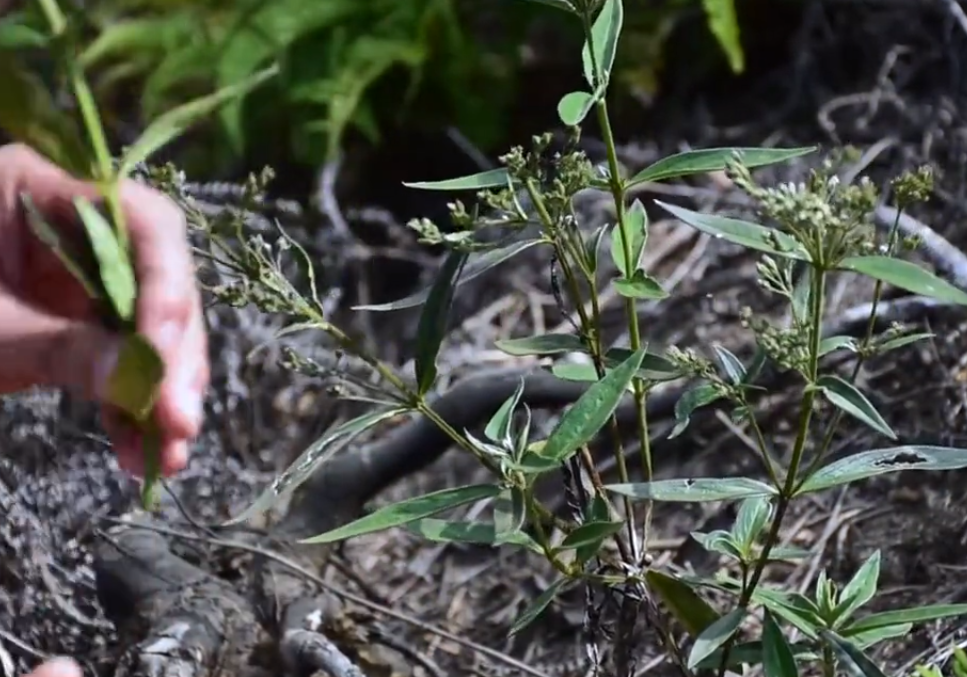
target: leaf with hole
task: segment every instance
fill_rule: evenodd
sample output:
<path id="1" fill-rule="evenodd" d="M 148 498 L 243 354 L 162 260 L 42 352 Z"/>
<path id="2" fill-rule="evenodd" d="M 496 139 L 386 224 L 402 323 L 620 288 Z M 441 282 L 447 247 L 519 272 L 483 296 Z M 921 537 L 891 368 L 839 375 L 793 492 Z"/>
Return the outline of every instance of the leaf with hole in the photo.
<path id="1" fill-rule="evenodd" d="M 582 60 L 585 79 L 592 88 L 605 87 L 609 81 L 623 22 L 623 0 L 605 0 L 591 28 L 591 45 L 586 40 L 582 52 Z"/>
<path id="2" fill-rule="evenodd" d="M 606 490 L 638 500 L 645 500 L 675 502 L 702 502 L 737 499 L 759 496 L 772 496 L 778 493 L 775 487 L 750 478 L 735 477 L 733 478 L 698 478 L 659 480 L 641 483 L 625 483 L 605 485 Z"/>
<path id="3" fill-rule="evenodd" d="M 436 181 L 414 182 L 404 182 L 403 185 L 410 188 L 433 190 L 468 190 L 475 191 L 493 188 L 506 188 L 512 186 L 512 178 L 506 168 L 497 168 L 451 179 Z"/>
<path id="4" fill-rule="evenodd" d="M 771 254 L 782 257 L 806 261 L 811 260 L 808 252 L 792 237 L 780 231 L 749 222 L 715 215 L 696 212 L 655 200 L 655 203 L 686 224 L 717 239 L 723 239 L 746 248 Z"/>
<path id="5" fill-rule="evenodd" d="M 687 660 L 687 666 L 692 669 L 707 656 L 720 647 L 736 633 L 747 611 L 741 607 L 737 607 L 708 626 L 695 640 Z"/>
<path id="6" fill-rule="evenodd" d="M 496 443 L 503 443 L 510 442 L 513 416 L 524 390 L 524 380 L 522 377 L 513 394 L 505 400 L 486 425 L 484 433 L 487 438 Z"/>
<path id="7" fill-rule="evenodd" d="M 647 214 L 643 205 L 640 200 L 636 199 L 627 211 L 625 221 L 625 230 L 616 223 L 611 230 L 611 253 L 612 261 L 623 278 L 631 278 L 639 268 L 645 247 L 647 243 L 648 227 Z M 625 234 L 626 230 L 629 236 L 627 245 L 630 253 L 630 268 L 625 258 Z"/>
<path id="8" fill-rule="evenodd" d="M 304 539 L 298 542 L 309 544 L 330 543 L 365 534 L 381 531 L 398 526 L 476 501 L 497 496 L 501 491 L 500 486 L 489 484 L 481 484 L 441 490 L 406 500 L 380 508 L 363 517 L 319 535 Z"/>
<path id="9" fill-rule="evenodd" d="M 494 346 L 511 356 L 550 355 L 571 352 L 587 352 L 584 341 L 578 336 L 573 334 L 552 333 L 514 339 L 496 340 Z"/>
<path id="10" fill-rule="evenodd" d="M 685 431 L 690 421 L 692 414 L 698 409 L 713 403 L 723 397 L 715 385 L 706 383 L 695 386 L 684 392 L 676 403 L 675 408 L 675 414 L 676 424 L 669 434 L 668 439 L 675 438 Z"/>
<path id="11" fill-rule="evenodd" d="M 765 677 L 798 677 L 798 670 L 792 648 L 773 616 L 768 609 L 764 611 L 763 626 L 763 666 Z"/>
<path id="12" fill-rule="evenodd" d="M 423 518 L 404 525 L 407 530 L 430 541 L 442 543 L 463 543 L 485 545 L 497 545 L 497 538 L 495 525 L 491 523 L 460 521 L 450 521 L 434 518 Z M 532 538 L 522 531 L 511 534 L 505 534 L 500 544 L 518 545 L 537 552 L 542 552 L 541 548 Z"/>
<path id="13" fill-rule="evenodd" d="M 506 246 L 493 249 L 469 259 L 461 274 L 454 283 L 457 287 L 475 278 L 537 244 L 545 243 L 543 239 L 533 239 L 515 242 Z M 380 312 L 395 310 L 400 310 L 424 305 L 431 291 L 427 289 L 417 293 L 389 303 L 355 306 L 351 309 L 358 311 L 362 310 Z"/>
<path id="14" fill-rule="evenodd" d="M 661 284 L 642 270 L 636 270 L 632 278 L 620 278 L 613 281 L 614 290 L 626 298 L 642 300 L 662 300 L 669 296 L 668 292 L 662 288 Z"/>
<path id="15" fill-rule="evenodd" d="M 754 168 L 782 162 L 814 152 L 817 148 L 811 147 L 780 149 L 731 147 L 688 151 L 664 157 L 636 174 L 627 183 L 628 188 L 647 182 L 653 182 L 724 170 L 734 154 L 738 154 L 743 165 L 749 168 Z"/>
<path id="16" fill-rule="evenodd" d="M 691 636 L 697 636 L 719 619 L 720 615 L 689 585 L 678 578 L 656 569 L 648 569 L 645 576 L 650 588 L 658 595 L 672 614 L 682 625 Z"/>
<path id="17" fill-rule="evenodd" d="M 326 432 L 305 449 L 294 462 L 268 485 L 254 502 L 239 515 L 226 521 L 224 526 L 230 526 L 247 520 L 270 509 L 280 497 L 294 490 L 308 479 L 315 471 L 320 464 L 327 460 L 333 444 L 342 439 L 351 439 L 383 421 L 406 413 L 407 409 L 396 407 L 387 409 L 371 411 L 345 422 Z"/>
<path id="18" fill-rule="evenodd" d="M 967 468 L 967 449 L 922 445 L 906 445 L 897 447 L 861 452 L 834 462 L 820 469 L 802 483 L 795 493 L 797 496 L 847 484 L 859 480 L 888 473 L 909 470 L 951 470 Z"/>
<path id="19" fill-rule="evenodd" d="M 886 677 L 885 673 L 868 657 L 857 647 L 849 641 L 826 629 L 821 629 L 819 633 L 823 640 L 832 648 L 838 659 L 839 667 L 855 677 Z"/>
<path id="20" fill-rule="evenodd" d="M 560 578 L 553 582 L 521 615 L 517 617 L 513 623 L 509 633 L 512 636 L 518 633 L 537 619 L 550 604 L 568 581 L 570 579 L 564 578 Z"/>
<path id="21" fill-rule="evenodd" d="M 959 305 L 967 305 L 967 293 L 938 277 L 931 272 L 911 262 L 886 256 L 862 256 L 847 258 L 841 261 L 838 268 L 863 274 L 912 293 Z"/>
<path id="22" fill-rule="evenodd" d="M 560 100 L 557 107 L 558 116 L 562 123 L 567 126 L 577 126 L 583 121 L 595 103 L 595 99 L 592 94 L 582 91 L 575 91 L 564 95 Z"/>
<path id="23" fill-rule="evenodd" d="M 572 455 L 577 449 L 591 440 L 601 429 L 612 415 L 640 366 L 645 352 L 644 348 L 633 353 L 630 357 L 588 388 L 568 411 L 562 417 L 547 439 L 541 453 L 545 457 L 562 462 Z"/>
<path id="24" fill-rule="evenodd" d="M 448 256 L 436 277 L 420 316 L 414 360 L 419 395 L 424 395 L 431 389 L 437 376 L 436 360 L 447 330 L 456 286 L 454 282 L 467 260 L 467 252 L 453 251 Z"/>
<path id="25" fill-rule="evenodd" d="M 254 74 L 237 83 L 223 88 L 209 95 L 179 106 L 155 118 L 147 127 L 141 135 L 123 154 L 118 171 L 119 176 L 124 177 L 128 176 L 137 164 L 145 161 L 157 151 L 182 134 L 190 127 L 231 100 L 244 96 L 265 83 L 279 73 L 279 66 L 273 65 Z"/>
<path id="26" fill-rule="evenodd" d="M 818 379 L 816 385 L 833 405 L 877 431 L 893 440 L 898 439 L 894 432 L 872 404 L 855 386 L 835 375 L 825 375 Z"/>

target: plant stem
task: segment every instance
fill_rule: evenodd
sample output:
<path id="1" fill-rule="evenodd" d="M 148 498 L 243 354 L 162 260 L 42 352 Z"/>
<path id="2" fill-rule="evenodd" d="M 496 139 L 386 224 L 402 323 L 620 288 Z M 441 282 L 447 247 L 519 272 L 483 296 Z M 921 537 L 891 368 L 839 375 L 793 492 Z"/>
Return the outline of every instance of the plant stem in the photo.
<path id="1" fill-rule="evenodd" d="M 818 378 L 819 357 L 826 288 L 826 272 L 819 264 L 814 270 L 811 295 L 811 322 L 808 371 L 807 378 L 809 386 L 804 395 L 798 425 L 798 431 L 785 481 L 776 502 L 776 512 L 761 552 L 747 585 L 742 591 L 738 604 L 742 609 L 747 607 L 760 581 L 772 549 L 778 542 L 782 521 L 794 495 L 799 469 L 808 439 L 818 389 L 813 387 Z M 737 637 L 734 633 L 724 645 L 718 672 L 719 677 L 724 677 L 730 653 Z"/>

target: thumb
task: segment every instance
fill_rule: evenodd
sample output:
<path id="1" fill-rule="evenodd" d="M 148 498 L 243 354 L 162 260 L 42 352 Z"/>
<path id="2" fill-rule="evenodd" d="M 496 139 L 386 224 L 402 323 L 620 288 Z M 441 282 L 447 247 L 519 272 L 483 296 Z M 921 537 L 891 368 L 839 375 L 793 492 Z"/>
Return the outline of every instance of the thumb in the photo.
<path id="1" fill-rule="evenodd" d="M 82 677 L 82 671 L 75 661 L 68 658 L 54 658 L 40 665 L 26 677 Z"/>
<path id="2" fill-rule="evenodd" d="M 98 326 L 48 315 L 11 297 L 0 294 L 0 393 L 18 391 L 34 386 L 62 387 L 88 399 L 101 401 L 106 383 L 116 363 L 119 346 L 119 338 Z"/>

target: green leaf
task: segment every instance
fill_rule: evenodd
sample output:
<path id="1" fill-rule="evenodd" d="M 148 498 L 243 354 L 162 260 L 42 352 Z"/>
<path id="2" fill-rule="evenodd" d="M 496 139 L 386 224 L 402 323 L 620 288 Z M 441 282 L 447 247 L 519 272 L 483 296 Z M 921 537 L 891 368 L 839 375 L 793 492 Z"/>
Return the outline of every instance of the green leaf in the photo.
<path id="1" fill-rule="evenodd" d="M 571 126 L 577 126 L 583 121 L 595 103 L 595 99 L 591 94 L 581 91 L 575 91 L 567 94 L 562 97 L 559 102 L 557 108 L 559 118 L 564 125 Z"/>
<path id="2" fill-rule="evenodd" d="M 613 283 L 615 290 L 621 295 L 627 298 L 651 300 L 661 300 L 667 298 L 669 295 L 667 291 L 663 289 L 659 282 L 643 271 L 637 270 L 631 279 L 625 278 L 614 279 Z"/>
<path id="3" fill-rule="evenodd" d="M 423 518 L 407 524 L 403 527 L 413 533 L 433 542 L 450 543 L 466 543 L 488 545 L 497 545 L 496 527 L 491 523 L 456 521 L 448 521 L 435 518 Z M 529 536 L 521 531 L 511 534 L 507 534 L 502 537 L 501 544 L 518 545 L 537 552 L 542 552 L 539 545 Z"/>
<path id="4" fill-rule="evenodd" d="M 798 677 L 798 669 L 792 649 L 784 634 L 768 609 L 764 611 L 763 636 L 763 665 L 765 677 Z"/>
<path id="5" fill-rule="evenodd" d="M 11 51 L 46 47 L 50 41 L 49 37 L 43 33 L 25 24 L 17 22 L 12 16 L 0 22 L 0 50 L 7 50 Z"/>
<path id="6" fill-rule="evenodd" d="M 647 182 L 652 182 L 698 174 L 724 170 L 736 152 L 743 165 L 752 168 L 774 164 L 815 152 L 816 147 L 810 147 L 779 149 L 728 147 L 688 151 L 665 157 L 634 175 L 627 183 L 628 188 Z"/>
<path id="7" fill-rule="evenodd" d="M 771 517 L 772 505 L 768 497 L 758 496 L 745 499 L 741 502 L 734 527 L 732 532 L 736 541 L 745 552 L 749 551 Z"/>
<path id="8" fill-rule="evenodd" d="M 623 0 L 605 0 L 603 5 L 591 28 L 591 45 L 586 41 L 582 51 L 582 58 L 585 79 L 592 88 L 605 87 L 609 81 L 611 71 L 614 61 L 623 21 Z"/>
<path id="9" fill-rule="evenodd" d="M 507 168 L 498 168 L 473 174 L 446 180 L 422 182 L 403 182 L 404 186 L 411 188 L 433 190 L 471 190 L 476 191 L 491 188 L 507 188 L 513 183 Z"/>
<path id="10" fill-rule="evenodd" d="M 452 283 L 459 275 L 467 259 L 467 252 L 453 251 L 448 256 L 441 268 L 430 290 L 429 296 L 420 315 L 414 361 L 419 394 L 423 395 L 431 389 L 437 375 L 436 360 L 448 327 L 448 323 L 456 285 Z"/>
<path id="11" fill-rule="evenodd" d="M 604 237 L 608 230 L 607 224 L 597 228 L 588 238 L 585 243 L 585 255 L 589 271 L 593 274 L 598 270 L 599 254 Z"/>
<path id="12" fill-rule="evenodd" d="M 563 550 L 574 549 L 593 544 L 599 544 L 612 535 L 620 531 L 626 524 L 622 521 L 594 521 L 582 524 L 565 537 L 557 550 Z"/>
<path id="13" fill-rule="evenodd" d="M 500 408 L 495 413 L 485 427 L 484 433 L 487 438 L 496 443 L 509 442 L 511 437 L 511 425 L 513 421 L 513 416 L 524 390 L 524 379 L 521 378 L 518 386 L 513 394 L 503 402 Z"/>
<path id="14" fill-rule="evenodd" d="M 92 251 L 83 253 L 68 239 L 62 239 L 56 229 L 47 222 L 27 193 L 21 193 L 20 197 L 26 221 L 36 237 L 52 251 L 83 288 L 91 299 L 98 299 L 102 298 L 100 282 L 100 278 L 97 274 L 97 263 Z"/>
<path id="15" fill-rule="evenodd" d="M 816 385 L 833 405 L 893 440 L 898 437 L 868 399 L 856 388 L 848 382 L 834 375 L 825 375 L 818 379 Z"/>
<path id="16" fill-rule="evenodd" d="M 513 636 L 529 625 L 540 616 L 540 615 L 554 599 L 562 588 L 568 582 L 568 578 L 560 578 L 551 584 L 514 622 L 510 630 L 509 635 Z"/>
<path id="17" fill-rule="evenodd" d="M 565 380 L 588 382 L 594 382 L 599 380 L 597 371 L 594 365 L 588 364 L 566 363 L 558 363 L 551 366 L 551 373 L 558 378 Z"/>
<path id="18" fill-rule="evenodd" d="M 817 629 L 823 625 L 818 608 L 815 603 L 799 593 L 787 593 L 780 590 L 774 590 L 762 587 L 757 587 L 752 596 L 753 601 L 763 605 L 773 613 L 800 630 L 807 637 L 815 639 L 817 635 Z"/>
<path id="19" fill-rule="evenodd" d="M 733 73 L 740 74 L 744 71 L 745 62 L 741 41 L 739 24 L 734 3 L 734 0 L 702 0 L 708 26 L 726 55 Z"/>
<path id="20" fill-rule="evenodd" d="M 473 279 L 535 245 L 543 243 L 543 238 L 516 242 L 508 246 L 489 250 L 479 257 L 470 259 L 455 283 L 457 287 Z M 362 310 L 379 312 L 404 309 L 423 305 L 427 299 L 431 290 L 427 289 L 399 300 L 382 304 L 353 306 L 353 310 Z"/>
<path id="21" fill-rule="evenodd" d="M 819 351 L 819 356 L 823 356 L 840 349 L 845 349 L 851 352 L 856 352 L 858 347 L 854 338 L 850 336 L 831 336 L 821 341 Z"/>
<path id="22" fill-rule="evenodd" d="M 684 223 L 700 231 L 753 250 L 769 253 L 776 256 L 806 261 L 811 260 L 808 252 L 792 237 L 775 229 L 767 228 L 757 224 L 715 215 L 699 213 L 656 200 L 655 203 Z M 774 246 L 773 241 L 778 243 L 779 247 Z"/>
<path id="23" fill-rule="evenodd" d="M 87 234 L 98 264 L 99 277 L 104 290 L 118 319 L 127 324 L 133 320 L 137 290 L 137 283 L 132 265 L 128 253 L 121 245 L 115 229 L 89 201 L 82 197 L 75 197 L 73 203 Z"/>
<path id="24" fill-rule="evenodd" d="M 627 483 L 604 485 L 607 490 L 639 500 L 646 500 L 676 502 L 702 502 L 777 495 L 777 488 L 750 478 L 736 477 L 734 478 L 698 478 L 659 480 L 641 483 Z"/>
<path id="25" fill-rule="evenodd" d="M 691 536 L 706 550 L 710 552 L 716 552 L 724 555 L 737 561 L 742 561 L 744 558 L 742 550 L 731 533 L 723 530 L 715 530 L 709 533 L 695 532 L 691 532 Z"/>
<path id="26" fill-rule="evenodd" d="M 692 586 L 675 577 L 656 569 L 648 569 L 645 576 L 650 588 L 658 595 L 672 614 L 682 625 L 690 636 L 697 636 L 719 619 L 720 615 L 701 597 L 696 593 Z"/>
<path id="27" fill-rule="evenodd" d="M 520 533 L 525 522 L 526 514 L 523 491 L 515 486 L 503 489 L 495 500 L 493 508 L 494 518 L 494 527 L 498 544 L 503 543 L 508 538 L 512 538 L 515 534 Z"/>
<path id="28" fill-rule="evenodd" d="M 748 642 L 736 642 L 729 653 L 728 668 L 740 674 L 742 664 L 754 665 L 761 664 L 763 660 L 763 643 L 759 641 L 752 641 Z M 797 642 L 792 647 L 794 655 L 804 661 L 813 662 L 818 661 L 818 656 L 811 650 L 812 646 L 807 642 Z M 697 668 L 703 670 L 717 670 L 721 662 L 722 649 L 717 649 L 698 664 Z"/>
<path id="29" fill-rule="evenodd" d="M 716 344 L 712 346 L 717 359 L 723 370 L 731 382 L 735 385 L 740 385 L 746 377 L 746 369 L 740 360 L 731 352 L 722 346 Z"/>
<path id="30" fill-rule="evenodd" d="M 912 293 L 959 305 L 967 305 L 967 293 L 954 286 L 914 263 L 885 256 L 861 256 L 847 258 L 841 261 L 838 268 L 863 274 Z"/>
<path id="31" fill-rule="evenodd" d="M 606 423 L 613 413 L 640 366 L 646 350 L 642 348 L 598 381 L 589 387 L 564 415 L 549 436 L 541 453 L 545 457 L 563 462 L 580 447 L 590 441 Z"/>
<path id="32" fill-rule="evenodd" d="M 514 339 L 496 340 L 494 346 L 511 356 L 550 355 L 571 352 L 586 352 L 587 349 L 583 340 L 578 335 L 558 333 L 552 333 Z"/>
<path id="33" fill-rule="evenodd" d="M 653 381 L 664 381 L 677 379 L 683 375 L 676 365 L 665 357 L 656 353 L 648 352 L 643 359 L 639 373 L 642 378 Z M 611 368 L 629 357 L 632 353 L 630 349 L 621 347 L 615 347 L 607 350 L 604 356 L 606 367 Z"/>
<path id="34" fill-rule="evenodd" d="M 122 158 L 118 172 L 121 177 L 128 176 L 137 164 L 146 160 L 154 153 L 182 134 L 185 130 L 226 103 L 233 99 L 244 96 L 279 73 L 279 67 L 275 65 L 258 72 L 242 81 L 223 88 L 209 95 L 179 106 L 161 115 L 153 120 L 134 144 L 127 149 Z"/>
<path id="35" fill-rule="evenodd" d="M 849 640 L 859 648 L 864 649 L 888 639 L 899 637 L 903 637 L 909 634 L 913 627 L 911 623 L 906 624 L 892 625 L 879 628 L 850 636 Z"/>
<path id="36" fill-rule="evenodd" d="M 611 255 L 613 263 L 623 278 L 632 278 L 641 264 L 641 260 L 647 241 L 648 229 L 647 214 L 643 205 L 640 200 L 636 199 L 626 213 L 626 228 L 629 235 L 629 248 L 631 256 L 631 268 L 626 265 L 624 253 L 624 230 L 616 223 L 611 230 Z"/>
<path id="37" fill-rule="evenodd" d="M 396 407 L 383 410 L 371 411 L 348 421 L 326 432 L 303 451 L 295 461 L 269 484 L 252 504 L 240 514 L 226 522 L 226 526 L 238 524 L 266 511 L 284 494 L 292 491 L 308 479 L 325 459 L 324 452 L 335 442 L 343 438 L 351 438 L 387 419 L 406 413 L 407 409 Z"/>
<path id="38" fill-rule="evenodd" d="M 906 445 L 897 447 L 861 452 L 834 462 L 820 469 L 802 483 L 795 493 L 797 496 L 822 490 L 878 475 L 906 470 L 950 470 L 967 468 L 967 450 L 954 448 L 924 445 Z"/>
<path id="39" fill-rule="evenodd" d="M 877 349 L 883 353 L 923 340 L 933 338 L 935 335 L 929 332 L 923 332 L 921 333 L 915 333 L 897 337 L 887 340 L 877 344 Z"/>
<path id="40" fill-rule="evenodd" d="M 820 629 L 819 632 L 824 641 L 832 648 L 838 659 L 840 667 L 855 677 L 886 677 L 885 673 L 857 647 L 853 644 L 835 633 L 825 629 Z"/>
<path id="41" fill-rule="evenodd" d="M 125 333 L 122 337 L 117 362 L 108 379 L 106 401 L 125 412 L 139 423 L 147 420 L 157 399 L 159 387 L 165 375 L 165 363 L 154 347 L 146 338 L 136 333 Z"/>
<path id="42" fill-rule="evenodd" d="M 835 610 L 833 628 L 839 630 L 854 612 L 872 599 L 876 592 L 880 568 L 880 551 L 876 550 L 857 571 L 849 582 L 842 590 L 839 597 L 840 601 Z"/>
<path id="43" fill-rule="evenodd" d="M 365 534 L 381 531 L 433 515 L 472 502 L 497 496 L 501 490 L 500 486 L 489 484 L 481 484 L 441 490 L 403 501 L 383 507 L 363 517 L 319 535 L 299 541 L 307 544 L 330 543 Z"/>
<path id="44" fill-rule="evenodd" d="M 696 639 L 692 647 L 687 660 L 687 666 L 692 669 L 707 656 L 720 647 L 736 633 L 746 613 L 746 609 L 737 607 L 708 626 Z"/>
<path id="45" fill-rule="evenodd" d="M 844 636 L 848 636 L 881 628 L 907 623 L 921 623 L 950 617 L 967 615 L 967 604 L 939 604 L 937 605 L 921 606 L 870 614 L 847 625 L 838 631 Z"/>
<path id="46" fill-rule="evenodd" d="M 675 405 L 675 414 L 676 424 L 667 438 L 671 439 L 678 436 L 686 429 L 695 410 L 708 405 L 722 398 L 722 397 L 715 385 L 706 383 L 698 385 L 684 392 Z"/>

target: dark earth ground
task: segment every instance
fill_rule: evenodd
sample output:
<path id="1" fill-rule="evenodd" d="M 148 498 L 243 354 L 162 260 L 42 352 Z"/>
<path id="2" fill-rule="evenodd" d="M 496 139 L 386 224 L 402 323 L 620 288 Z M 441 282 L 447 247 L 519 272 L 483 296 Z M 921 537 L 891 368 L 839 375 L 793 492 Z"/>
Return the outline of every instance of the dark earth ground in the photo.
<path id="1" fill-rule="evenodd" d="M 739 82 L 681 87 L 630 125 L 623 110 L 623 159 L 633 170 L 685 146 L 855 144 L 866 153 L 859 170 L 884 187 L 899 170 L 927 163 L 937 171 L 937 188 L 930 202 L 912 214 L 965 251 L 967 120 L 964 115 L 967 27 L 946 2 L 837 2 L 815 2 L 787 55 Z M 109 518 L 128 511 L 137 499 L 137 485 L 119 471 L 89 409 L 51 392 L 4 398 L 0 410 L 0 674 L 18 675 L 49 654 L 73 654 L 93 673 L 110 674 L 122 648 L 95 595 L 92 549 Z M 551 581 L 548 565 L 527 554 L 424 543 L 401 529 L 350 541 L 341 556 L 346 566 L 327 575 L 336 586 L 376 599 L 425 623 L 515 657 L 542 674 L 583 674 L 566 666 L 581 655 L 581 595 L 567 596 L 521 637 L 505 639 L 511 619 Z M 205 434 L 196 443 L 189 469 L 169 484 L 194 520 L 215 524 L 245 507 L 281 467 L 330 423 L 351 413 L 327 397 L 326 384 L 290 373 L 279 366 L 277 348 L 247 354 L 271 336 L 279 321 L 250 310 L 210 308 L 214 376 Z M 877 609 L 967 600 L 963 574 L 966 550 L 964 473 L 909 473 L 864 482 L 802 502 L 787 519 L 785 537 L 815 553 L 800 566 L 774 567 L 770 580 L 808 590 L 822 567 L 841 582 L 876 548 L 884 555 Z M 657 308 L 642 307 L 644 332 L 653 344 L 707 349 L 717 341 L 743 356 L 750 337 L 737 323 L 742 304 L 768 313 L 772 301 L 754 285 L 752 258 L 667 220 L 655 209 L 648 256 L 673 297 Z M 860 380 L 903 441 L 963 446 L 967 390 L 961 364 L 967 342 L 967 315 L 957 309 L 925 309 L 906 319 L 935 333 L 936 338 L 867 365 Z M 552 330 L 565 321 L 549 293 L 547 256 L 536 252 L 462 287 L 456 321 L 441 358 L 445 382 L 475 366 L 511 363 L 491 347 L 494 338 Z M 747 474 L 759 472 L 744 442 L 713 416 L 706 416 L 673 446 L 659 434 L 654 450 L 664 476 Z M 376 614 L 378 627 L 412 651 L 410 674 L 484 674 L 527 674 L 520 668 L 406 622 Z M 431 270 L 410 240 L 374 252 L 359 234 L 374 227 L 373 209 L 391 207 L 370 199 L 368 214 L 345 213 L 357 235 L 325 258 L 326 277 L 358 288 L 381 288 L 375 272 L 391 257 Z M 656 561 L 707 568 L 718 566 L 682 539 L 725 511 L 720 505 L 659 507 L 655 517 Z M 966 637 L 957 619 L 917 627 L 907 639 L 888 642 L 880 653 L 890 672 L 908 672 L 914 661 L 932 660 Z M 407 341 L 388 343 L 383 336 L 412 337 L 417 316 L 411 312 L 366 316 L 343 310 L 339 322 L 358 331 L 381 356 L 403 366 Z M 748 211 L 735 191 L 708 177 L 641 195 L 741 216 Z M 470 458 L 453 453 L 384 493 L 380 503 L 464 482 L 481 475 Z M 778 448 L 787 442 L 795 384 L 789 382 L 763 409 L 763 423 Z M 844 277 L 834 289 L 831 323 L 868 299 L 868 286 Z M 841 453 L 886 445 L 862 428 L 846 424 L 836 444 Z M 758 173 L 763 182 L 802 179 L 815 158 Z M 590 195 L 582 206 L 588 229 L 608 218 L 605 199 Z M 650 632 L 644 636 L 639 667 L 661 669 Z M 173 508 L 164 515 L 174 529 L 192 530 L 183 515 Z M 325 356 L 327 350 L 307 336 L 289 344 Z M 404 214 L 388 212 L 390 234 L 402 235 Z M 612 301 L 605 310 L 619 328 L 620 309 Z M 229 565 L 219 574 L 238 577 Z"/>

